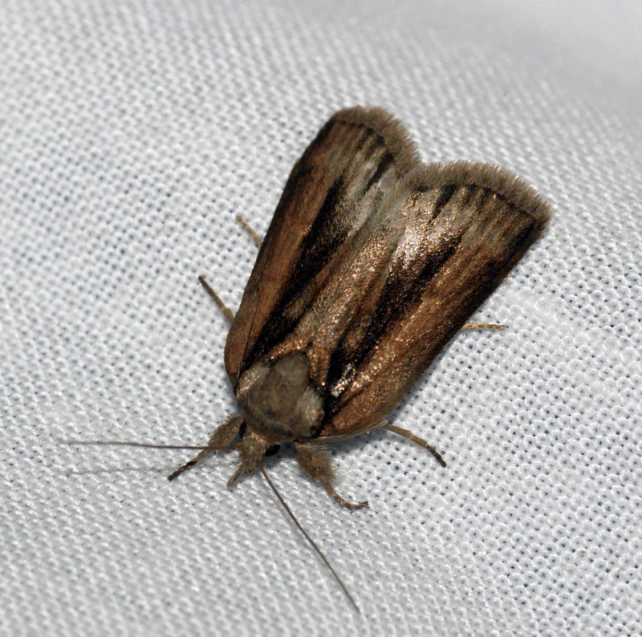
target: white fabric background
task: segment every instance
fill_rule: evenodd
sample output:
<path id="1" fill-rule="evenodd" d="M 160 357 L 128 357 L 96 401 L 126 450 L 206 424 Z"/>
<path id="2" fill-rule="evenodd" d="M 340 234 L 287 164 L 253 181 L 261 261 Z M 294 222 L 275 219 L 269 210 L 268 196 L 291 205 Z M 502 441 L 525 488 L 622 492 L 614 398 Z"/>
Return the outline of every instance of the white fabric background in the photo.
<path id="1" fill-rule="evenodd" d="M 642 13 L 637 2 L 412 2 L 275 1 L 157 0 L 3 0 L 0 17 L 0 635 L 642 635 L 641 534 L 641 311 Z M 204 273 L 231 307 L 237 307 L 257 250 L 233 219 L 240 213 L 263 234 L 294 161 L 334 109 L 358 103 L 385 105 L 406 123 L 426 160 L 481 159 L 513 169 L 538 188 L 553 206 L 552 227 L 475 318 L 509 324 L 507 333 L 463 333 L 453 342 L 394 414 L 395 422 L 429 439 L 444 453 L 449 466 L 443 471 L 426 452 L 391 434 L 375 432 L 334 448 L 342 494 L 371 502 L 367 511 L 345 512 L 301 474 L 290 451 L 268 462 L 269 470 L 289 504 L 332 561 L 363 609 L 358 617 L 258 476 L 225 489 L 235 458 L 222 455 L 170 485 L 165 476 L 190 453 L 62 446 L 59 439 L 95 438 L 200 444 L 236 405 L 221 361 L 227 325 L 195 280 Z"/>

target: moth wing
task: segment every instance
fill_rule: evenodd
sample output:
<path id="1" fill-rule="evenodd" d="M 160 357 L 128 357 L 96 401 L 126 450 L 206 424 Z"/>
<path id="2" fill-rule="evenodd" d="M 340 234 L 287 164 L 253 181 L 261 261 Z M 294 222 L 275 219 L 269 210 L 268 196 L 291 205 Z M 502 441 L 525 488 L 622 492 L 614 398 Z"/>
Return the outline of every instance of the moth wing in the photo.
<path id="1" fill-rule="evenodd" d="M 447 165 L 424 165 L 413 170 L 404 180 L 385 208 L 385 217 L 368 239 L 368 245 L 382 244 L 386 247 L 372 261 L 381 274 L 370 286 L 367 274 L 353 270 L 348 277 L 364 283 L 353 303 L 353 314 L 338 338 L 334 335 L 329 343 L 318 337 L 314 342 L 320 349 L 331 348 L 330 360 L 320 373 L 326 388 L 326 418 L 318 439 L 348 437 L 378 425 L 397 404 L 449 340 L 459 331 L 473 312 L 487 299 L 543 231 L 550 215 L 548 206 L 537 193 L 508 171 L 484 164 L 459 162 Z M 335 297 L 335 305 L 328 309 L 324 322 L 341 313 L 341 300 Z M 359 267 L 367 268 L 367 258 Z"/>
<path id="2" fill-rule="evenodd" d="M 356 107 L 339 111 L 327 122 L 293 168 L 262 245 L 226 342 L 225 365 L 235 390 L 240 374 L 268 353 L 287 336 L 310 308 L 309 304 L 341 264 L 360 230 L 379 214 L 388 194 L 419 161 L 402 124 L 381 108 Z"/>
<path id="3" fill-rule="evenodd" d="M 239 375 L 260 359 L 276 360 L 292 351 L 305 351 L 310 362 L 310 380 L 323 399 L 325 418 L 315 435 L 321 440 L 355 435 L 376 425 L 393 409 L 442 348 L 505 277 L 541 233 L 549 217 L 548 205 L 531 189 L 508 171 L 481 164 L 421 165 L 403 125 L 381 109 L 358 108 L 341 111 L 331 118 L 295 165 L 262 246 L 226 344 L 226 368 L 236 389 Z"/>
<path id="4" fill-rule="evenodd" d="M 310 378 L 323 398 L 325 418 L 316 434 L 320 441 L 355 435 L 380 423 L 469 317 L 497 287 L 541 233 L 549 218 L 548 205 L 529 187 L 509 172 L 488 165 L 462 162 L 446 165 L 418 165 L 390 190 L 377 209 L 332 255 L 323 279 L 324 272 L 280 310 L 279 319 L 287 321 L 287 329 L 268 351 L 274 361 L 291 351 L 305 351 L 310 359 Z"/>

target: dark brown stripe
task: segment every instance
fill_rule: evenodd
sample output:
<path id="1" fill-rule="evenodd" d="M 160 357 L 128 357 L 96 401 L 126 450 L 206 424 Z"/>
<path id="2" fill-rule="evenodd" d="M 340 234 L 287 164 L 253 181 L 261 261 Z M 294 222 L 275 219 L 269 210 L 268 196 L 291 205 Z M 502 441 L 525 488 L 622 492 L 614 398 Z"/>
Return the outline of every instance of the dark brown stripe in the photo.
<path id="1" fill-rule="evenodd" d="M 425 260 L 417 276 L 409 279 L 407 274 L 394 269 L 390 270 L 369 326 L 361 345 L 361 350 L 364 356 L 377 345 L 395 323 L 420 300 L 426 286 L 453 254 L 459 242 L 459 237 L 454 237 L 442 246 L 439 251 L 425 256 Z"/>
<path id="2" fill-rule="evenodd" d="M 394 159 L 391 153 L 387 152 L 380 161 L 375 171 L 368 181 L 364 189 L 363 188 L 362 196 L 369 191 L 372 186 L 381 179 L 383 175 L 387 170 L 393 163 Z"/>
<path id="3" fill-rule="evenodd" d="M 436 218 L 440 215 L 444 208 L 452 198 L 457 187 L 453 184 L 454 185 L 447 185 L 441 188 L 436 202 L 434 208 L 432 219 Z"/>
<path id="4" fill-rule="evenodd" d="M 295 315 L 291 310 L 291 305 L 308 287 L 316 276 L 327 264 L 347 236 L 347 230 L 341 223 L 342 212 L 340 204 L 344 197 L 344 179 L 340 176 L 328 190 L 326 197 L 310 229 L 303 239 L 299 256 L 296 260 L 297 266 L 289 280 L 277 305 L 264 325 L 253 349 L 243 360 L 242 371 L 248 368 L 284 339 L 287 334 L 293 331 L 300 320 L 304 307 Z"/>
<path id="5" fill-rule="evenodd" d="M 392 268 L 390 264 L 380 264 L 382 269 L 388 267 L 388 275 L 361 342 L 356 349 L 346 347 L 347 335 L 355 331 L 355 326 L 351 324 L 347 325 L 342 339 L 331 356 L 326 383 L 329 392 L 338 388 L 337 395 L 328 394 L 323 398 L 327 418 L 335 413 L 334 408 L 344 390 L 348 388 L 350 380 L 357 374 L 359 369 L 369 358 L 371 353 L 396 324 L 403 319 L 403 315 L 412 310 L 421 299 L 427 285 L 453 255 L 459 244 L 460 237 L 453 237 L 436 252 L 421 258 L 425 260 L 415 277 L 408 278 L 408 274 Z M 358 313 L 357 320 L 363 320 L 363 315 Z"/>
<path id="6" fill-rule="evenodd" d="M 372 135 L 370 131 L 360 126 L 360 136 L 359 141 L 354 152 L 355 156 L 360 151 L 362 151 L 367 144 L 369 146 L 368 150 L 365 154 L 368 156 L 375 152 L 384 145 L 384 141 L 379 135 Z"/>

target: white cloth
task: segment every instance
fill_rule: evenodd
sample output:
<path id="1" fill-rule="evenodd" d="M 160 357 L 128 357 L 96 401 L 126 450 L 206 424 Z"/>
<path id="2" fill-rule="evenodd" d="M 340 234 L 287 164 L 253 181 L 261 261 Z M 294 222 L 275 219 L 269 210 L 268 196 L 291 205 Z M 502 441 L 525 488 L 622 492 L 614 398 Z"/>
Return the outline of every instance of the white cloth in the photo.
<path id="1" fill-rule="evenodd" d="M 462 0 L 457 2 L 225 1 L 4 0 L 0 13 L 0 635 L 642 635 L 641 412 L 642 82 L 640 72 L 642 15 L 637 2 L 541 3 Z M 237 308 L 257 250 L 233 219 L 238 213 L 264 234 L 290 168 L 324 121 L 338 108 L 358 103 L 383 105 L 403 119 L 426 160 L 480 159 L 511 168 L 539 189 L 553 207 L 551 228 L 474 319 L 506 323 L 509 331 L 459 334 L 396 412 L 393 421 L 434 443 L 449 462 L 445 471 L 423 450 L 387 432 L 366 435 L 332 449 L 344 497 L 370 500 L 370 509 L 350 514 L 302 475 L 288 450 L 266 464 L 285 499 L 336 568 L 362 609 L 358 616 L 257 475 L 226 490 L 235 455 L 220 455 L 170 485 L 164 477 L 191 453 L 61 445 L 60 439 L 106 439 L 200 444 L 236 405 L 221 361 L 227 323 L 196 282 L 203 273 L 227 303 Z"/>

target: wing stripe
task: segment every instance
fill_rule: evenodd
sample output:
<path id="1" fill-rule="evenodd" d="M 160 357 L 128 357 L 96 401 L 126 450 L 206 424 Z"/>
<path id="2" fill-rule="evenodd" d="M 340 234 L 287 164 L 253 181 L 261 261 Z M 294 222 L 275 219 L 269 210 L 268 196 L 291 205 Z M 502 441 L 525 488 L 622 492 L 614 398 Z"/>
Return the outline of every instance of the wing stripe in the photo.
<path id="1" fill-rule="evenodd" d="M 456 187 L 453 183 L 452 185 L 447 185 L 442 187 L 436 202 L 434 210 L 433 219 L 440 215 L 443 209 L 450 201 L 455 193 Z"/>
<path id="2" fill-rule="evenodd" d="M 390 152 L 386 152 L 383 157 L 380 161 L 375 171 L 368 181 L 364 189 L 363 188 L 362 196 L 366 194 L 371 188 L 374 184 L 380 181 L 384 174 L 393 163 L 394 162 L 394 158 Z"/>

